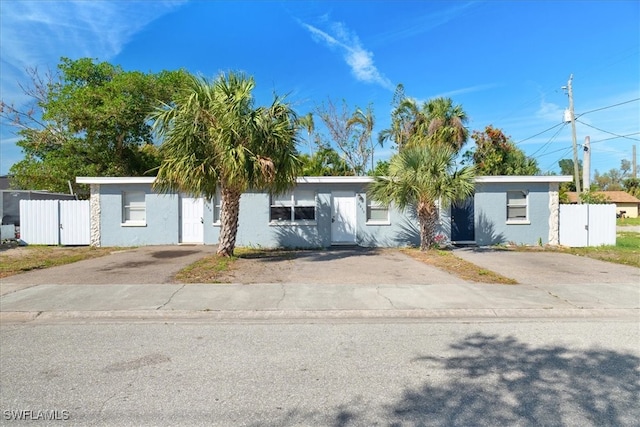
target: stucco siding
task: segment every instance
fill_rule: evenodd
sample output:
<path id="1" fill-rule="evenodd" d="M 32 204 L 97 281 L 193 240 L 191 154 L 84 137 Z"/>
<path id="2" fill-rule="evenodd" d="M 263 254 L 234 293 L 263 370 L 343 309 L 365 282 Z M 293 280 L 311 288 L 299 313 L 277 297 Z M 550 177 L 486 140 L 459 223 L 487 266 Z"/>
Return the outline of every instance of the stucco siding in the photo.
<path id="1" fill-rule="evenodd" d="M 549 235 L 549 183 L 480 183 L 476 185 L 474 218 L 475 222 L 475 236 L 476 244 L 483 246 L 490 245 L 512 243 L 518 244 L 535 245 L 539 243 L 547 244 Z M 527 195 L 527 220 L 519 222 L 507 222 L 507 191 L 524 191 Z"/>
<path id="2" fill-rule="evenodd" d="M 101 218 L 100 237 L 102 246 L 137 246 L 167 244 L 177 244 L 179 236 L 179 197 L 176 195 L 158 194 L 151 191 L 150 184 L 130 184 L 125 186 L 115 185 L 100 185 L 100 204 Z M 129 192 L 136 191 L 145 191 L 145 201 L 146 225 L 132 226 L 124 225 L 122 209 L 123 203 L 123 195 L 125 191 Z"/>

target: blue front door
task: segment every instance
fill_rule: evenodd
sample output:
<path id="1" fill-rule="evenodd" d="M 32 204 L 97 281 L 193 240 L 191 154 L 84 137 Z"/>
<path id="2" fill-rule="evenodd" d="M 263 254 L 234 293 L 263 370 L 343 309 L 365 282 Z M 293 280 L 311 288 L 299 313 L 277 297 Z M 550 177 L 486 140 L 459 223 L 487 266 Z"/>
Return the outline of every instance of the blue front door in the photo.
<path id="1" fill-rule="evenodd" d="M 467 243 L 475 242 L 474 211 L 474 199 L 473 196 L 462 202 L 458 202 L 451 205 L 451 242 Z"/>

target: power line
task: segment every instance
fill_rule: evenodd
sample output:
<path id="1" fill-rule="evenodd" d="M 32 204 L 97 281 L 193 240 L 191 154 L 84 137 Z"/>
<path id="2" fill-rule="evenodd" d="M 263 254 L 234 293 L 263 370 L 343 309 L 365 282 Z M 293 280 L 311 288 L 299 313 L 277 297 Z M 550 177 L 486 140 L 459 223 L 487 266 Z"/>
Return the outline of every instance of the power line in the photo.
<path id="1" fill-rule="evenodd" d="M 639 101 L 640 99 L 640 98 L 637 98 L 630 100 L 619 103 L 604 107 L 599 108 L 592 110 L 587 111 L 578 115 L 576 118 L 586 114 L 611 108 L 626 104 L 633 102 Z"/>
<path id="2" fill-rule="evenodd" d="M 533 157 L 540 151 L 550 144 L 558 135 L 563 129 L 563 127 L 561 127 L 550 139 L 537 150 L 528 157 Z M 559 123 L 562 125 L 566 125 L 566 123 Z"/>
<path id="3" fill-rule="evenodd" d="M 619 138 L 624 138 L 636 141 L 640 141 L 640 139 L 636 138 L 631 138 L 627 136 L 620 135 L 612 132 L 607 131 L 581 121 L 578 121 L 582 124 L 589 127 L 608 134 L 613 135 Z"/>
<path id="4" fill-rule="evenodd" d="M 602 142 L 610 140 L 617 139 L 620 137 L 627 137 L 640 134 L 640 132 L 634 132 L 636 133 L 626 134 L 628 135 L 615 136 L 607 138 L 594 141 L 591 141 L 591 144 L 596 143 Z"/>
<path id="5" fill-rule="evenodd" d="M 534 135 L 524 139 L 517 142 L 515 142 L 515 144 L 519 144 L 526 141 L 536 137 L 549 131 L 557 127 L 558 126 L 566 124 L 567 123 L 561 122 L 549 128 Z"/>

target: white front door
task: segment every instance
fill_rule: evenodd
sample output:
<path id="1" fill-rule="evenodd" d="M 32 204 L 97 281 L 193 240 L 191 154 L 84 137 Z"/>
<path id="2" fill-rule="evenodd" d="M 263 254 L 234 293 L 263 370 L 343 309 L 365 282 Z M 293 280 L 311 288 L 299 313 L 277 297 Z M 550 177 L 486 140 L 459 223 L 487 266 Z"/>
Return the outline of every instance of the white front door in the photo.
<path id="1" fill-rule="evenodd" d="M 202 198 L 196 198 L 182 197 L 181 200 L 181 243 L 203 243 L 204 239 L 204 223 L 203 219 L 204 207 L 204 203 Z"/>
<path id="2" fill-rule="evenodd" d="M 331 238 L 332 244 L 354 244 L 356 241 L 356 201 L 354 192 L 337 191 L 332 193 L 332 197 Z"/>

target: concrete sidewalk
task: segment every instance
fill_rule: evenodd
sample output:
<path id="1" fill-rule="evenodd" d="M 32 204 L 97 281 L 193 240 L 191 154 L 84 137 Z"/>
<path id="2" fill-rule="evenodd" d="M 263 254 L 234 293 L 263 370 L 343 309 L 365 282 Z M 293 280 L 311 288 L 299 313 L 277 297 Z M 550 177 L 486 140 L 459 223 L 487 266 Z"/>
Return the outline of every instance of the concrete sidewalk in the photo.
<path id="1" fill-rule="evenodd" d="M 628 284 L 538 285 L 500 285 L 467 283 L 449 284 L 328 285 L 288 284 L 206 284 L 86 285 L 37 285 L 3 295 L 0 299 L 0 318 L 2 322 L 96 319 L 146 320 L 173 319 L 263 319 L 374 318 L 510 318 L 569 317 L 640 318 L 640 294 L 638 285 Z"/>

